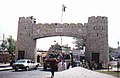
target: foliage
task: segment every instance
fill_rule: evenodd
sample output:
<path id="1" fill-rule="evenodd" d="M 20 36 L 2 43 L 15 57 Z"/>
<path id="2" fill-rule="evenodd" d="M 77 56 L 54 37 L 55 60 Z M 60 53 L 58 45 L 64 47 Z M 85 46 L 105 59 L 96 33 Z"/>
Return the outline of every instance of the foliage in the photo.
<path id="1" fill-rule="evenodd" d="M 5 51 L 7 48 L 7 40 L 2 40 L 2 42 L 0 46 L 1 47 L 1 51 Z"/>
<path id="2" fill-rule="evenodd" d="M 11 54 L 13 54 L 14 51 L 15 53 L 16 43 L 12 37 L 13 36 L 8 36 L 10 37 L 4 40 L 2 40 L 2 42 L 0 46 L 2 49 L 2 51 L 6 51 L 5 50 L 9 52 Z"/>
<path id="3" fill-rule="evenodd" d="M 109 53 L 113 53 L 116 49 L 116 48 L 109 47 Z"/>
<path id="4" fill-rule="evenodd" d="M 14 38 L 13 40 L 11 35 L 8 39 L 7 37 L 8 44 L 7 49 L 10 54 L 13 54 L 14 51 L 15 53 L 16 43 L 14 40 Z"/>
<path id="5" fill-rule="evenodd" d="M 74 43 L 76 48 L 76 49 L 80 50 L 84 48 L 83 47 L 85 46 L 85 41 L 82 39 L 78 37 L 74 37 L 75 41 Z"/>
<path id="6" fill-rule="evenodd" d="M 107 74 L 118 77 L 119 78 L 120 77 L 120 73 L 119 75 L 120 71 L 111 71 L 105 70 L 107 71 L 98 70 L 96 71 L 102 73 Z"/>

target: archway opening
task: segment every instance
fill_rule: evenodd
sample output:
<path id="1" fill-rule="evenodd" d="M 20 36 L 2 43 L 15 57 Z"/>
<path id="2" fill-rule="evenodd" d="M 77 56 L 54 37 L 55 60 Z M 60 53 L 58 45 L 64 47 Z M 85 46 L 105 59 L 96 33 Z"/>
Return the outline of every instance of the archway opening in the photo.
<path id="1" fill-rule="evenodd" d="M 81 39 L 77 41 L 76 40 L 76 38 L 75 37 L 61 36 L 55 36 L 51 37 L 48 37 L 37 39 L 36 49 L 37 51 L 37 61 L 42 63 L 43 62 L 43 58 L 46 56 L 46 52 L 48 52 L 48 51 L 52 45 L 59 44 L 61 46 L 71 47 L 70 48 L 70 49 L 73 54 L 73 59 L 76 61 L 83 61 L 84 58 L 85 46 L 83 43 L 83 41 L 85 40 Z M 80 45 L 81 48 L 76 48 L 79 47 L 75 45 Z M 66 51 L 68 51 L 63 48 L 62 50 L 64 51 L 62 52 Z M 77 42 L 81 43 L 80 44 L 76 43 Z"/>

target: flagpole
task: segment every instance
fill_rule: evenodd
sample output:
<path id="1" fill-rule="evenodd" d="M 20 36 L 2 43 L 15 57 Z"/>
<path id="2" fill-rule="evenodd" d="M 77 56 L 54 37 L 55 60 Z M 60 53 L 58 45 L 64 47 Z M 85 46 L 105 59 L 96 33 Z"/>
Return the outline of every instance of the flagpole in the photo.
<path id="1" fill-rule="evenodd" d="M 63 4 L 62 5 L 62 9 L 61 20 L 61 25 L 63 22 L 63 12 L 65 12 L 65 8 L 67 7 Z M 61 37 L 61 47 L 62 45 L 62 35 Z"/>
<path id="2" fill-rule="evenodd" d="M 62 10 L 61 19 L 61 23 L 62 25 L 63 16 L 63 12 Z"/>
<path id="3" fill-rule="evenodd" d="M 62 3 L 62 8 L 61 19 L 61 23 L 62 25 L 63 17 L 63 5 Z M 62 35 L 61 37 L 61 48 L 62 46 Z"/>

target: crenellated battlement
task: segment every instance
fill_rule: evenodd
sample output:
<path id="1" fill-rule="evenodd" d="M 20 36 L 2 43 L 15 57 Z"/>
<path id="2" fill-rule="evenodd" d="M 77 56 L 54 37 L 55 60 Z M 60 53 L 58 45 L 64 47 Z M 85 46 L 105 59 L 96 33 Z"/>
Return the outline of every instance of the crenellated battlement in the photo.
<path id="1" fill-rule="evenodd" d="M 30 17 L 19 17 L 19 20 L 24 20 L 29 19 L 33 19 L 33 16 L 28 16 Z"/>
<path id="2" fill-rule="evenodd" d="M 19 17 L 19 22 L 27 22 L 36 23 L 36 19 L 32 16 L 28 16 L 30 17 Z"/>
<path id="3" fill-rule="evenodd" d="M 92 17 L 88 17 L 88 19 L 97 20 L 95 19 L 100 19 L 101 20 L 106 19 L 107 21 L 107 17 L 105 16 L 90 16 Z"/>
<path id="4" fill-rule="evenodd" d="M 62 23 L 64 24 L 58 23 L 38 23 L 37 25 L 36 23 L 36 19 L 32 16 L 28 16 L 30 17 L 19 17 L 19 21 L 23 22 L 24 20 L 24 23 L 26 19 L 28 23 L 28 21 L 34 21 L 32 23 L 36 24 L 36 25 L 45 26 L 84 26 L 84 24 L 80 23 Z M 90 16 L 92 17 L 88 17 L 88 23 L 108 23 L 108 18 L 105 16 Z"/>
<path id="5" fill-rule="evenodd" d="M 35 25 L 40 26 L 51 26 L 55 27 L 55 26 L 59 27 L 66 26 L 79 26 L 77 27 L 81 26 L 85 26 L 81 23 L 76 23 L 78 24 L 74 23 L 62 23 L 64 24 L 58 23 L 39 23 Z"/>
<path id="6" fill-rule="evenodd" d="M 98 23 L 107 23 L 108 18 L 104 16 L 98 16 L 94 17 L 96 16 L 92 16 L 88 18 L 88 23 L 93 23 L 97 22 Z"/>

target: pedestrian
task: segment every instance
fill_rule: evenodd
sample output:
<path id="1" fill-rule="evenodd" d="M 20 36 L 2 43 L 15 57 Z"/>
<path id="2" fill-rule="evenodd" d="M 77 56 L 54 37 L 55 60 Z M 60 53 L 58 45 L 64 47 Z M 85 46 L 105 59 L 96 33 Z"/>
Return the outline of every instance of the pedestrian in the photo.
<path id="1" fill-rule="evenodd" d="M 51 73 L 51 75 L 52 73 L 51 78 L 54 78 L 54 73 L 57 67 L 57 59 L 55 58 L 53 58 L 50 63 Z"/>
<path id="2" fill-rule="evenodd" d="M 62 60 L 62 70 L 66 70 L 67 69 L 67 65 L 65 61 L 66 60 Z"/>
<path id="3" fill-rule="evenodd" d="M 58 64 L 58 71 L 62 71 L 62 61 L 60 59 L 60 62 Z"/>
<path id="4" fill-rule="evenodd" d="M 117 72 L 119 72 L 120 63 L 118 61 L 117 64 Z"/>

